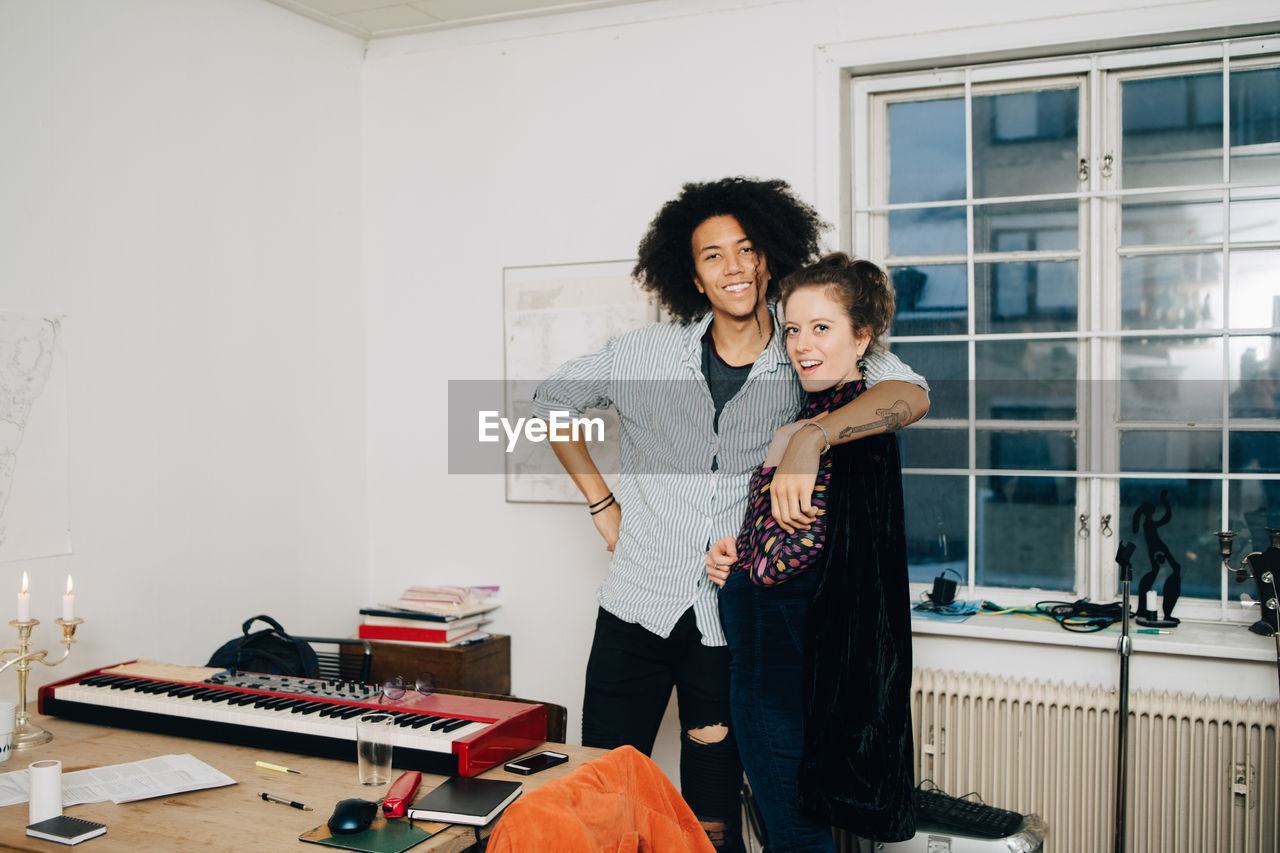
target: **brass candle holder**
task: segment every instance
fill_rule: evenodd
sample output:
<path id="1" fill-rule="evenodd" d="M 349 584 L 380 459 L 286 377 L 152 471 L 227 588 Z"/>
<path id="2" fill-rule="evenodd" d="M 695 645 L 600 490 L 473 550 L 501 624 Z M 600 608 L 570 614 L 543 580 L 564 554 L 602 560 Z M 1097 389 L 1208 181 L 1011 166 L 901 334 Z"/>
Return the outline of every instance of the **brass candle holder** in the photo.
<path id="1" fill-rule="evenodd" d="M 12 667 L 16 667 L 18 678 L 18 703 L 15 715 L 15 725 L 11 747 L 16 750 L 33 747 L 52 740 L 53 734 L 31 722 L 27 709 L 27 685 L 32 662 L 38 662 L 48 666 L 56 666 L 66 660 L 70 652 L 77 626 L 84 621 L 79 618 L 65 620 L 60 618 L 54 621 L 61 627 L 63 636 L 60 642 L 65 646 L 64 652 L 55 660 L 47 660 L 48 650 L 31 650 L 31 632 L 40 620 L 10 620 L 9 625 L 17 627 L 17 648 L 0 651 L 0 674 Z"/>

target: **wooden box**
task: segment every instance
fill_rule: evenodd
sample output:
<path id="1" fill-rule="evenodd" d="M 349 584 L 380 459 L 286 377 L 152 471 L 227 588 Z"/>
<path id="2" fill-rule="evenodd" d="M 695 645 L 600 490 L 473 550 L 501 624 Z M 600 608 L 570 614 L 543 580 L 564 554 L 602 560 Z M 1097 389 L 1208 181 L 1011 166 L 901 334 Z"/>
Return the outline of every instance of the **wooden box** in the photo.
<path id="1" fill-rule="evenodd" d="M 510 690 L 510 635 L 493 635 L 485 640 L 458 646 L 440 647 L 372 640 L 371 682 L 381 683 L 398 674 L 410 684 L 419 673 L 434 673 L 441 688 L 493 694 L 508 694 Z"/>

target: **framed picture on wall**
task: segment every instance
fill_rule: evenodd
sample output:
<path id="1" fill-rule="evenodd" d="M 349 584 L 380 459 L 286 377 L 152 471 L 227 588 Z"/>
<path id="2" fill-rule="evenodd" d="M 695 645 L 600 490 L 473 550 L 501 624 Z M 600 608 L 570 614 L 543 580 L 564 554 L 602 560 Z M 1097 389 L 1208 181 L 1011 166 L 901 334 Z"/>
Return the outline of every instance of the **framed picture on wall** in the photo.
<path id="1" fill-rule="evenodd" d="M 567 360 L 599 349 L 610 338 L 660 319 L 658 307 L 629 277 L 634 260 L 546 266 L 509 267 L 504 269 L 504 321 L 505 411 L 514 417 L 530 417 L 533 393 L 539 383 Z M 506 498 L 509 502 L 583 503 L 583 498 L 569 476 L 563 472 L 548 442 L 519 442 L 505 458 Z M 604 423 L 605 442 L 592 442 L 592 455 L 606 479 L 619 470 L 616 411 L 610 410 L 585 412 L 583 417 L 600 418 Z"/>

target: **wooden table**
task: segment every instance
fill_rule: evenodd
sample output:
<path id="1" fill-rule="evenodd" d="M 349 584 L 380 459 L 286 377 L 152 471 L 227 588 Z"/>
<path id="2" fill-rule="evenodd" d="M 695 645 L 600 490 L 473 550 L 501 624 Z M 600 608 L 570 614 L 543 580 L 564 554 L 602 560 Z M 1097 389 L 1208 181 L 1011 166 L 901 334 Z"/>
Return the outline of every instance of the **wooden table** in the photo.
<path id="1" fill-rule="evenodd" d="M 60 759 L 64 773 L 108 765 L 132 762 L 167 754 L 191 754 L 239 782 L 234 785 L 117 805 L 107 801 L 66 807 L 64 814 L 106 823 L 107 833 L 75 847 L 91 853 L 166 851 L 277 851 L 291 849 L 316 853 L 330 848 L 298 841 L 298 835 L 326 822 L 336 801 L 351 797 L 376 800 L 386 794 L 387 786 L 367 787 L 358 784 L 355 759 L 347 762 L 85 724 L 37 715 L 33 721 L 55 734 L 51 743 L 13 753 L 0 772 L 24 769 L 32 762 L 44 759 Z M 24 803 L 0 808 L 0 850 L 52 852 L 69 848 L 25 835 L 29 807 Z M 496 767 L 483 776 L 523 781 L 525 793 L 550 780 L 564 776 L 581 763 L 603 753 L 599 749 L 553 744 L 549 747 L 570 754 L 570 762 L 530 776 L 516 776 Z M 412 849 L 414 853 L 459 853 L 475 842 L 473 827 L 450 826 Z M 303 811 L 259 799 L 261 791 L 309 804 L 315 811 Z M 258 759 L 304 771 L 301 775 L 285 774 L 256 767 Z M 445 777 L 424 774 L 420 793 L 437 786 Z"/>

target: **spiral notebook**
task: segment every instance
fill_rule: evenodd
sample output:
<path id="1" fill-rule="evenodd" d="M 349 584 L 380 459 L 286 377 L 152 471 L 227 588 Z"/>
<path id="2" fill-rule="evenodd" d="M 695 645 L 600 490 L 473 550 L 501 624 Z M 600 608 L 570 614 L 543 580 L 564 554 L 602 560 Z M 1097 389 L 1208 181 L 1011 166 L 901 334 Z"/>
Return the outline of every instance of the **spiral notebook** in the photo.
<path id="1" fill-rule="evenodd" d="M 107 828 L 105 824 L 89 820 L 63 815 L 59 815 L 26 826 L 26 835 L 69 845 L 73 845 L 105 833 Z"/>

